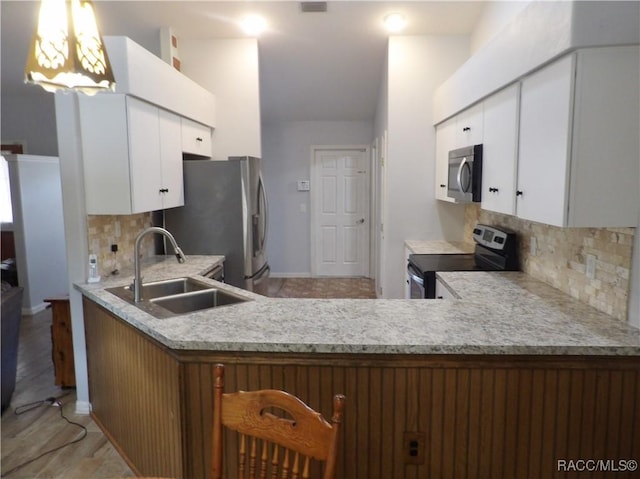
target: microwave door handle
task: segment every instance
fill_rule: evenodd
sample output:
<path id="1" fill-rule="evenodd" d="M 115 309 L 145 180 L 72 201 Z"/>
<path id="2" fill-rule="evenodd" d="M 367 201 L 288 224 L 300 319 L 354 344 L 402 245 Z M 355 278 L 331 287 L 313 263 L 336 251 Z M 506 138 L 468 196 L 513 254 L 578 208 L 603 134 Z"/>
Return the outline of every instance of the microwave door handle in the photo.
<path id="1" fill-rule="evenodd" d="M 465 166 L 469 167 L 468 165 L 468 161 L 467 157 L 464 157 L 459 166 L 457 173 L 456 179 L 460 192 L 465 193 L 467 193 L 467 189 L 464 188 L 462 184 L 462 173 Z"/>

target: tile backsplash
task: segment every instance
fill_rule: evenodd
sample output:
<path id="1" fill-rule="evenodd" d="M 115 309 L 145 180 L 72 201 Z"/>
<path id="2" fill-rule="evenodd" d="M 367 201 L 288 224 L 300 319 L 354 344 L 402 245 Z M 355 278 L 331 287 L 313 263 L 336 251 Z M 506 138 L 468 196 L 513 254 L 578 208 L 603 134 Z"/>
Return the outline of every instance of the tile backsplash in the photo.
<path id="1" fill-rule="evenodd" d="M 630 269 L 635 228 L 561 228 L 523 220 L 516 217 L 481 210 L 479 205 L 467 205 L 465 213 L 465 238 L 470 238 L 475 224 L 480 223 L 505 227 L 516 231 L 519 235 L 521 269 L 531 276 L 547 283 L 577 299 L 620 320 L 627 321 Z M 594 255 L 596 259 L 595 279 L 589 279 L 586 274 L 586 255 Z M 535 255 L 531 250 L 532 237 L 536 239 Z"/>
<path id="2" fill-rule="evenodd" d="M 114 270 L 133 269 L 134 245 L 137 235 L 152 224 L 152 213 L 142 213 L 133 215 L 87 215 L 87 222 L 89 253 L 97 254 L 99 274 L 104 278 L 111 275 Z M 153 235 L 148 235 L 143 239 L 141 251 L 143 258 L 152 255 L 154 250 Z M 111 247 L 115 243 L 118 247 L 117 253 L 112 252 Z"/>

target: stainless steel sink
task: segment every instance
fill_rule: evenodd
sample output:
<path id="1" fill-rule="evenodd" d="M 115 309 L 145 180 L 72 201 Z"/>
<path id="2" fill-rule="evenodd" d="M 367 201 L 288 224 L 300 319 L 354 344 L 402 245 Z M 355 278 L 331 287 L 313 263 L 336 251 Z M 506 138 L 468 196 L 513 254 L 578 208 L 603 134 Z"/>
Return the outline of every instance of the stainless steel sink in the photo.
<path id="1" fill-rule="evenodd" d="M 111 293 L 144 311 L 158 318 L 164 318 L 206 309 L 248 301 L 248 299 L 217 288 L 189 277 L 182 277 L 167 280 L 143 283 L 142 288 L 142 301 L 135 303 L 134 298 L 134 293 L 131 286 L 123 286 L 106 289 Z"/>
<path id="2" fill-rule="evenodd" d="M 212 286 L 188 277 L 180 277 L 171 279 L 146 283 L 142 284 L 142 300 L 149 300 L 160 297 L 207 289 L 211 289 Z M 128 301 L 133 301 L 133 288 L 129 285 L 120 287 L 106 289 L 110 292 Z"/>
<path id="3" fill-rule="evenodd" d="M 176 314 L 185 314 L 191 312 L 247 301 L 245 299 L 228 292 L 217 289 L 208 289 L 206 290 L 196 291 L 153 299 L 149 300 L 154 304 L 162 307 Z"/>

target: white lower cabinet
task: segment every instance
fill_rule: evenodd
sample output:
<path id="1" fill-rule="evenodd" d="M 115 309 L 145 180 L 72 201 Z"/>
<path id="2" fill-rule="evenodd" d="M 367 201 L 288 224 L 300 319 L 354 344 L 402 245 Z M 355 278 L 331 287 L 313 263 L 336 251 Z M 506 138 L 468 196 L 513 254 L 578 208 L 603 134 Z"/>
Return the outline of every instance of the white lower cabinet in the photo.
<path id="1" fill-rule="evenodd" d="M 458 299 L 456 295 L 450 291 L 443 281 L 440 278 L 436 278 L 435 291 L 435 299 Z"/>
<path id="2" fill-rule="evenodd" d="M 403 267 L 405 272 L 404 297 L 406 299 L 411 299 L 411 295 L 410 278 L 407 267 L 408 266 L 409 256 L 411 252 L 406 246 L 404 249 L 404 262 Z"/>
<path id="3" fill-rule="evenodd" d="M 557 226 L 584 227 L 620 227 L 636 225 L 640 195 L 638 186 L 640 147 L 638 136 L 640 129 L 640 55 L 638 46 L 583 49 L 568 55 L 522 80 L 518 175 L 516 212 L 520 218 Z"/>
<path id="4" fill-rule="evenodd" d="M 79 96 L 79 103 L 87 214 L 133 214 L 184 205 L 180 117 L 150 104 L 124 94 L 105 94 L 92 97 Z"/>
<path id="5" fill-rule="evenodd" d="M 483 158 L 482 185 L 482 195 L 481 208 L 487 210 L 510 215 L 515 214 L 516 196 L 516 177 L 517 167 L 519 83 L 510 86 L 491 96 L 484 101 Z"/>

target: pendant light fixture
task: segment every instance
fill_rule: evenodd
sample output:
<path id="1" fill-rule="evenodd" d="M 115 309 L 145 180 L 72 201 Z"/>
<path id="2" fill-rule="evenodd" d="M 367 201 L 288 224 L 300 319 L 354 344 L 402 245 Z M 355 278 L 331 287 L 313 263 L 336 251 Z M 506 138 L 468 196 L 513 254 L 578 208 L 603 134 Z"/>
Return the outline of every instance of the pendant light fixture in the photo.
<path id="1" fill-rule="evenodd" d="M 41 0 L 38 24 L 27 59 L 25 75 L 25 82 L 41 85 L 46 91 L 69 90 L 81 91 L 89 95 L 106 90 L 115 91 L 115 82 L 105 47 L 97 26 L 93 4 L 88 0 Z"/>

